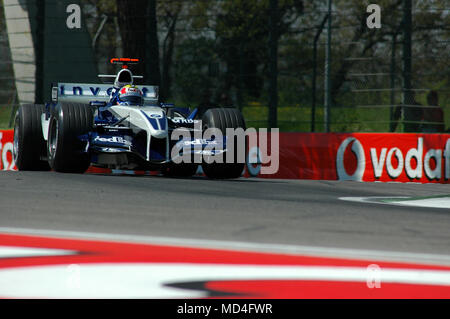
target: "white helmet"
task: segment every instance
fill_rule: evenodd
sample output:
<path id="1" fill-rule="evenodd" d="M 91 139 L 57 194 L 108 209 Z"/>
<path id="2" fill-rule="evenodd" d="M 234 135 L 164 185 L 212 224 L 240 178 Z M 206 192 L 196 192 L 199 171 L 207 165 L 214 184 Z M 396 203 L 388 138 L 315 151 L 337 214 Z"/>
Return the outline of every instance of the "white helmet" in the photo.
<path id="1" fill-rule="evenodd" d="M 121 88 L 117 97 L 117 103 L 121 105 L 133 105 L 140 106 L 144 105 L 144 99 L 142 91 L 140 89 L 133 85 L 127 85 L 122 88 Z"/>

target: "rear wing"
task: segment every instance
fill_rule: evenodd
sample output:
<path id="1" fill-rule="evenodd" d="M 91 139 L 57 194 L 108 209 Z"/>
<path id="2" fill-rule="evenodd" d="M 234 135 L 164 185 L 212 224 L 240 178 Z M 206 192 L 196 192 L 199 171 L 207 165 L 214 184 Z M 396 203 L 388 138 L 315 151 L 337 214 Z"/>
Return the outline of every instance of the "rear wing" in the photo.
<path id="1" fill-rule="evenodd" d="M 52 86 L 52 101 L 55 102 L 59 101 L 64 102 L 72 102 L 85 103 L 87 104 L 92 101 L 96 101 L 109 102 L 112 89 L 113 91 L 113 86 L 109 84 L 97 84 L 65 83 L 58 83 L 57 86 Z M 145 103 L 158 103 L 158 86 L 154 86 L 140 85 L 139 87 L 143 93 Z"/>

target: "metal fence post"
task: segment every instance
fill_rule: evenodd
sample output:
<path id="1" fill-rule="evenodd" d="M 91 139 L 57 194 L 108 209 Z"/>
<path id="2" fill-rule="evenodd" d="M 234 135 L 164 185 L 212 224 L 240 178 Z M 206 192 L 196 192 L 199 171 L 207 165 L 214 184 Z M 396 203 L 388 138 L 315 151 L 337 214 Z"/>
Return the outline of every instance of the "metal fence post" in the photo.
<path id="1" fill-rule="evenodd" d="M 243 96 L 244 84 L 243 86 L 244 78 L 244 43 L 242 38 L 240 38 L 239 43 L 239 69 L 237 85 L 237 102 L 239 110 L 242 111 L 243 107 Z"/>
<path id="2" fill-rule="evenodd" d="M 277 128 L 277 117 L 278 95 L 277 81 L 278 75 L 278 69 L 277 65 L 278 59 L 278 34 L 277 30 L 278 12 L 278 0 L 270 0 L 270 9 L 269 24 L 270 28 L 269 39 L 269 54 L 270 58 L 269 67 L 269 76 L 270 80 L 269 87 L 269 128 Z"/>
<path id="3" fill-rule="evenodd" d="M 396 98 L 395 89 L 395 80 L 396 58 L 396 40 L 397 34 L 393 34 L 392 39 L 391 55 L 390 76 L 390 90 L 391 88 L 390 97 L 390 132 L 394 132 L 396 126 L 393 122 L 399 120 L 394 118 L 395 104 L 395 96 Z"/>
<path id="4" fill-rule="evenodd" d="M 331 97 L 331 76 L 330 72 L 331 66 L 331 42 L 332 10 L 332 0 L 328 0 L 328 15 L 327 32 L 326 51 L 325 74 L 325 90 L 324 103 L 325 107 L 324 112 L 325 132 L 330 132 L 330 119 Z"/>
<path id="5" fill-rule="evenodd" d="M 411 79 L 412 60 L 412 56 L 411 52 L 412 48 L 412 0 L 404 0 L 403 13 L 403 82 L 403 98 L 402 105 L 403 103 L 404 125 L 404 132 L 410 132 L 415 131 L 416 123 L 409 123 L 409 121 L 414 120 L 413 114 L 414 110 L 409 106 L 413 104 L 413 99 Z"/>
<path id="6" fill-rule="evenodd" d="M 45 33 L 46 5 L 45 1 L 37 1 L 36 4 L 37 8 L 36 39 L 35 43 L 36 53 L 35 55 L 36 59 L 35 90 L 35 103 L 40 104 L 44 102 L 44 67 Z"/>
<path id="7" fill-rule="evenodd" d="M 327 14 L 322 21 L 322 22 L 317 31 L 314 39 L 313 48 L 313 65 L 312 86 L 312 100 L 311 121 L 311 132 L 315 132 L 315 123 L 316 101 L 316 89 L 317 67 L 317 43 L 322 32 L 325 24 L 328 18 Z"/>

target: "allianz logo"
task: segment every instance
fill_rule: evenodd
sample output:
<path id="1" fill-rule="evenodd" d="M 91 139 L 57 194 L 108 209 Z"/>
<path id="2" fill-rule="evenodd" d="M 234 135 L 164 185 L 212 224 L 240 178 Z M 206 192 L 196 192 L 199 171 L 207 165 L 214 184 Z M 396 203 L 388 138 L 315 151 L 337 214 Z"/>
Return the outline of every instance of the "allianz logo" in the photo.
<path id="1" fill-rule="evenodd" d="M 370 158 L 375 178 L 381 178 L 385 170 L 390 178 L 395 179 L 399 177 L 404 171 L 410 179 L 422 179 L 424 170 L 427 179 L 432 180 L 439 180 L 444 176 L 445 179 L 450 179 L 450 139 L 447 139 L 445 149 L 429 149 L 424 155 L 424 142 L 421 136 L 417 141 L 417 147 L 410 148 L 405 155 L 397 146 L 390 149 L 386 148 L 379 150 L 375 148 L 370 148 Z M 336 167 L 339 180 L 347 180 L 362 181 L 364 175 L 366 171 L 366 157 L 364 148 L 360 141 L 352 136 L 343 141 L 339 147 L 336 158 Z M 351 149 L 356 156 L 357 160 L 357 168 L 353 174 L 348 174 L 344 162 L 344 155 L 348 147 L 352 143 Z M 441 167 L 444 161 L 444 168 Z M 413 169 L 413 162 L 415 166 Z"/>

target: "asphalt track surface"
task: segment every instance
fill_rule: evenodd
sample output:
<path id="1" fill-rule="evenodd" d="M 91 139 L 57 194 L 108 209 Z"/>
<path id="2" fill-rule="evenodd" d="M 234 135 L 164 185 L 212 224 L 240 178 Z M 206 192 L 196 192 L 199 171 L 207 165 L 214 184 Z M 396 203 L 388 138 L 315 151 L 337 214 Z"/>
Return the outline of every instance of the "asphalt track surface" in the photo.
<path id="1" fill-rule="evenodd" d="M 0 172 L 0 227 L 36 229 L 150 236 L 272 244 L 280 244 L 442 255 L 450 258 L 450 209 L 412 207 L 343 201 L 339 197 L 396 196 L 429 196 L 450 194 L 450 185 L 430 184 L 362 183 L 354 182 L 291 180 L 245 179 L 224 181 L 210 180 L 202 177 L 186 178 L 168 178 L 156 176 L 133 176 L 90 174 L 79 175 L 50 172 Z"/>

